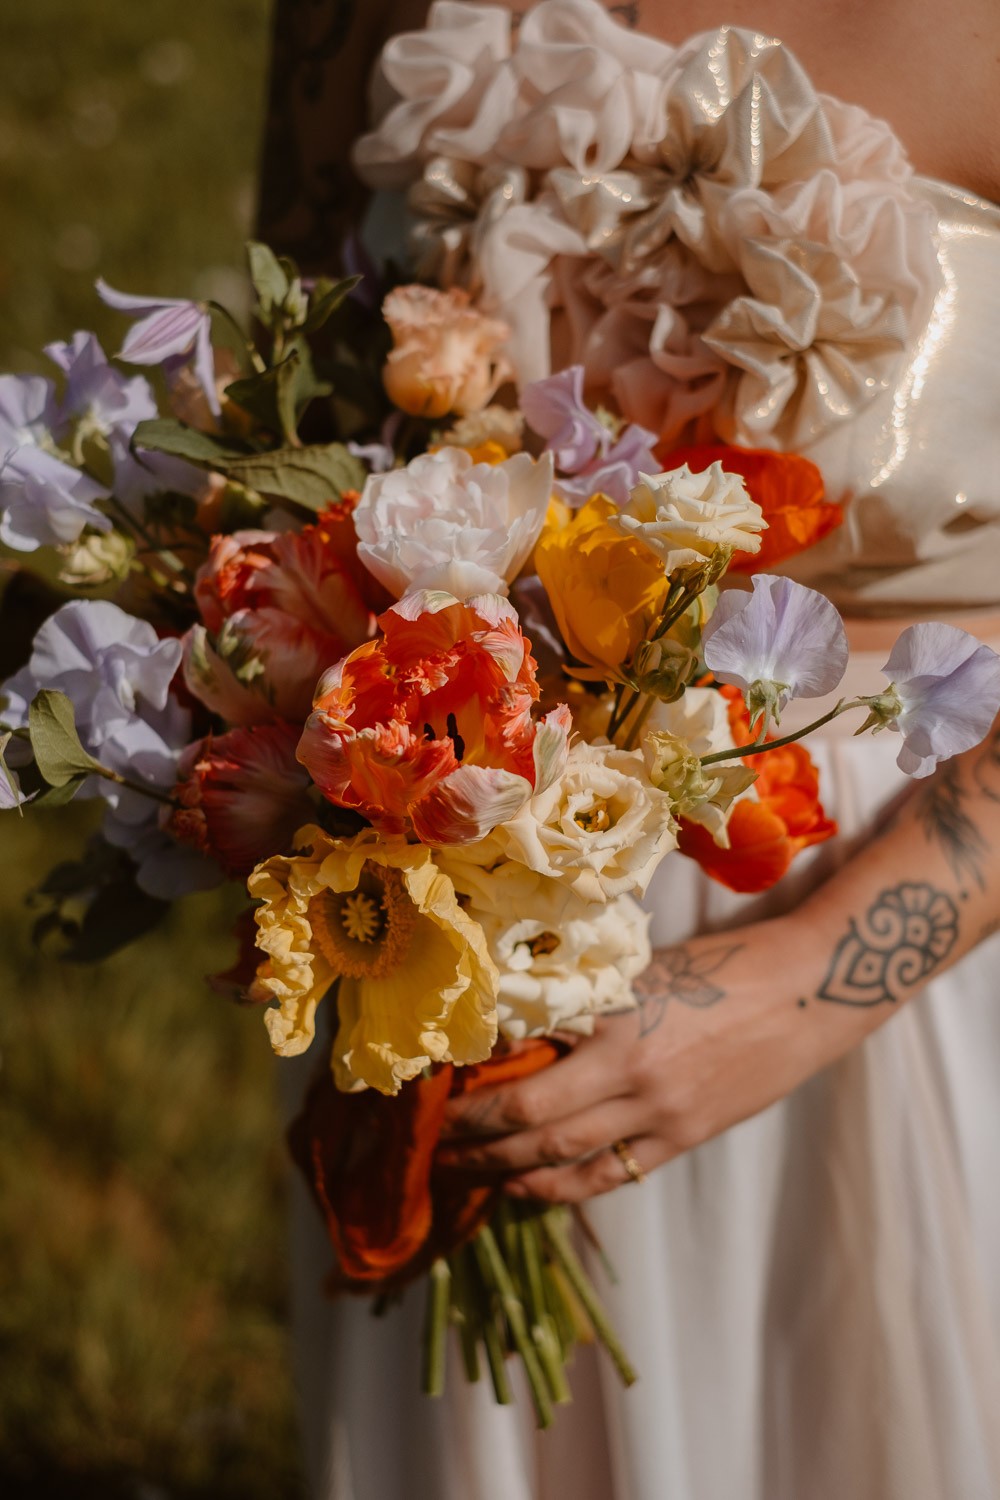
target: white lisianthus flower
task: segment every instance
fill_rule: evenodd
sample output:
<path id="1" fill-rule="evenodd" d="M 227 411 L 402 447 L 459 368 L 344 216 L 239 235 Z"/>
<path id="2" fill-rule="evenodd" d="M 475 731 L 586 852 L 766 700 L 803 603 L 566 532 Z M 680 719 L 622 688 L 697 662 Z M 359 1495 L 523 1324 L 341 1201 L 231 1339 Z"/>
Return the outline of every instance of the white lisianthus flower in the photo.
<path id="1" fill-rule="evenodd" d="M 452 880 L 470 917 L 484 930 L 488 952 L 499 972 L 497 1010 L 501 1033 L 513 1041 L 565 1030 L 589 1035 L 596 1016 L 633 1008 L 636 1002 L 630 983 L 650 964 L 649 917 L 629 895 L 598 903 L 582 900 L 563 881 L 544 878 L 517 861 L 477 862 L 468 849 L 458 848 L 436 855 L 437 862 Z M 495 851 L 493 839 L 482 841 Z"/>
<path id="2" fill-rule="evenodd" d="M 534 461 L 528 454 L 518 454 L 497 465 L 476 464 L 463 449 L 447 447 L 432 454 L 421 455 L 404 468 L 369 477 L 354 516 L 361 559 L 377 579 L 397 597 L 418 590 L 444 590 L 462 601 L 480 593 L 507 593 L 507 587 L 526 562 L 542 530 L 552 490 L 553 470 L 551 454 Z"/>
<path id="3" fill-rule="evenodd" d="M 742 476 L 726 473 L 717 461 L 702 473 L 693 474 L 685 463 L 681 468 L 656 475 L 641 474 L 622 513 L 609 518 L 609 524 L 626 534 L 636 537 L 663 559 L 667 574 L 715 558 L 720 549 L 726 549 L 726 561 L 734 550 L 757 554 L 761 545 L 759 533 L 767 528 L 761 507 L 748 496 Z"/>
<path id="4" fill-rule="evenodd" d="M 578 742 L 571 748 L 562 774 L 493 832 L 502 852 L 540 874 L 563 883 L 584 901 L 605 902 L 625 893 L 642 894 L 663 856 L 677 846 L 670 798 L 650 784 L 641 751 L 627 751 L 610 744 L 596 745 Z"/>
<path id="5" fill-rule="evenodd" d="M 728 823 L 734 801 L 751 788 L 757 773 L 739 761 L 703 766 L 699 757 L 734 748 L 725 699 L 716 689 L 690 688 L 674 703 L 656 703 L 650 716 L 644 750 L 650 781 L 670 798 L 674 815 L 705 826 L 719 846 L 728 847 Z"/>

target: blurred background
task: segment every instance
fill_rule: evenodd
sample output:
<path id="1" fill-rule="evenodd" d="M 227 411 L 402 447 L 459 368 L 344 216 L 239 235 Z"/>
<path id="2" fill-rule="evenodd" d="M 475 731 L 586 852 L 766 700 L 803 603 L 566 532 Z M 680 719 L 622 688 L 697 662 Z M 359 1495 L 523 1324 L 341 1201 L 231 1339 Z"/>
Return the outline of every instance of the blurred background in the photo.
<path id="1" fill-rule="evenodd" d="M 300 1495 L 287 1343 L 283 1152 L 272 1061 L 260 1018 L 216 996 L 199 978 L 232 962 L 232 901 L 221 895 L 187 900 L 166 926 L 99 967 L 71 967 L 33 946 L 31 893 L 55 862 L 78 856 L 90 824 L 88 808 L 2 819 L 0 843 L 0 1495 L 58 1500 L 281 1499 Z M 0 10 L 5 87 L 0 95 L 0 188 L 5 216 L 0 248 L 0 371 L 43 371 L 42 345 L 87 327 L 114 350 L 123 326 L 93 295 L 96 274 L 127 291 L 215 297 L 239 305 L 243 243 L 251 226 L 267 62 L 269 0 L 142 0 L 36 0 Z"/>

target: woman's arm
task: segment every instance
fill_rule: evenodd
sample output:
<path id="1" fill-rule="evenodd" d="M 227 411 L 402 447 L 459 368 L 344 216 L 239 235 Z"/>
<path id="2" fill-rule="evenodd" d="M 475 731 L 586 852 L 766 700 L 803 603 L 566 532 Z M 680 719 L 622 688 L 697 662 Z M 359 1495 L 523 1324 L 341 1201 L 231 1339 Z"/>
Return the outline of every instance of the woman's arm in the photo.
<path id="1" fill-rule="evenodd" d="M 790 914 L 659 950 L 641 983 L 639 1011 L 606 1019 L 564 1059 L 531 1079 L 455 1101 L 449 1113 L 454 1136 L 441 1161 L 456 1167 L 512 1174 L 507 1190 L 549 1201 L 579 1201 L 617 1187 L 628 1179 L 609 1143 L 626 1138 L 639 1165 L 648 1171 L 756 1113 L 853 1048 L 940 973 L 1000 926 L 1000 720 L 983 746 L 944 766 L 908 800 L 894 820 Z"/>
<path id="2" fill-rule="evenodd" d="M 307 273 L 332 269 L 347 231 L 359 223 L 366 193 L 350 166 L 350 146 L 367 129 L 367 83 L 382 43 L 390 32 L 422 26 L 429 0 L 275 0 L 269 96 L 262 153 L 256 234 L 279 253 L 291 255 Z"/>

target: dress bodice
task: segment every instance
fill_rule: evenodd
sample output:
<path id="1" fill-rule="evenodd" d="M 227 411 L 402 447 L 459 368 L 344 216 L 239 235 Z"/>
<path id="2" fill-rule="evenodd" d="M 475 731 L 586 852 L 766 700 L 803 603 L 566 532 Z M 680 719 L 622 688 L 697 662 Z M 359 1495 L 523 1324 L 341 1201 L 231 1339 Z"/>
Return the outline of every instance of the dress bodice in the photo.
<path id="1" fill-rule="evenodd" d="M 511 327 L 510 357 L 522 383 L 573 361 L 584 365 L 588 390 L 669 441 L 695 438 L 802 452 L 820 465 L 829 497 L 846 506 L 843 526 L 796 561 L 794 571 L 854 613 L 964 608 L 1000 602 L 1000 209 L 962 190 L 915 176 L 892 130 L 859 108 L 818 93 L 793 55 L 776 39 L 728 26 L 676 46 L 624 29 L 594 0 L 545 0 L 529 11 L 515 36 L 505 7 L 437 0 L 425 31 L 397 36 L 384 49 L 373 89 L 376 129 L 357 144 L 357 169 L 382 194 L 406 195 L 415 273 L 443 285 L 462 284 Z"/>

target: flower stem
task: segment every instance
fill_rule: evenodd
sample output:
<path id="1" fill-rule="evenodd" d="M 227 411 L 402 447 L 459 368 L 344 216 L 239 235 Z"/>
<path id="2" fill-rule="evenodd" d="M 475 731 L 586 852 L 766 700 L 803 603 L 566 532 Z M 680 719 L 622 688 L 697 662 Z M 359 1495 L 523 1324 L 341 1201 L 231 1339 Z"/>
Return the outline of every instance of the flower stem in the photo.
<path id="1" fill-rule="evenodd" d="M 497 1291 L 499 1303 L 507 1322 L 514 1345 L 523 1362 L 536 1412 L 539 1428 L 551 1427 L 553 1416 L 548 1389 L 535 1347 L 527 1327 L 523 1305 L 517 1295 L 508 1269 L 491 1228 L 485 1225 L 479 1232 L 474 1243 L 477 1257 L 484 1279 Z"/>
<path id="2" fill-rule="evenodd" d="M 447 1260 L 439 1257 L 432 1265 L 429 1273 L 427 1302 L 422 1345 L 422 1388 L 425 1394 L 439 1398 L 444 1392 L 446 1360 L 446 1337 L 448 1326 L 451 1283 L 451 1273 Z"/>
<path id="3" fill-rule="evenodd" d="M 590 1280 L 569 1241 L 565 1218 L 559 1210 L 549 1210 L 541 1218 L 550 1245 L 575 1294 L 582 1305 L 599 1339 L 608 1352 L 626 1386 L 632 1385 L 639 1377 L 627 1357 Z"/>
<path id="4" fill-rule="evenodd" d="M 212 313 L 221 317 L 235 334 L 246 357 L 255 373 L 262 374 L 266 372 L 267 366 L 252 341 L 247 335 L 229 310 L 222 304 L 214 300 L 210 300 L 205 304 Z"/>
<path id="5" fill-rule="evenodd" d="M 711 753 L 700 757 L 701 765 L 707 765 L 735 758 L 743 759 L 772 751 L 797 742 L 843 713 L 852 709 L 865 706 L 861 698 L 847 701 L 841 700 L 827 713 L 800 730 L 777 739 L 762 743 L 758 742 L 748 745 Z"/>

